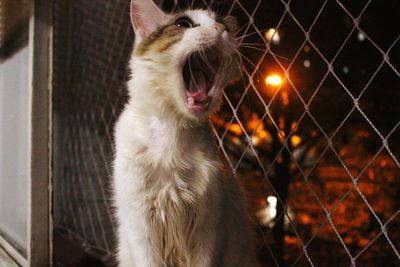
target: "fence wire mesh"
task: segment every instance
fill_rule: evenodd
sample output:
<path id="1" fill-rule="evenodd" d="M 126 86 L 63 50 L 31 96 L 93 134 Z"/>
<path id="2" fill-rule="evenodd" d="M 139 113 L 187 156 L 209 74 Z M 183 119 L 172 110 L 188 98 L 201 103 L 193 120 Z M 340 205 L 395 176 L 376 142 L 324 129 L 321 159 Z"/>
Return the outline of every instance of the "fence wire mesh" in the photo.
<path id="1" fill-rule="evenodd" d="M 249 213 L 253 217 L 259 261 L 265 266 L 400 266 L 400 177 L 399 148 L 400 126 L 400 2 L 393 0 L 336 0 L 292 1 L 288 0 L 174 1 L 158 3 L 166 10 L 183 9 L 189 6 L 200 6 L 236 16 L 241 27 L 238 37 L 243 55 L 242 79 L 224 92 L 224 103 L 220 112 L 210 120 L 223 157 L 245 187 L 249 201 Z M 129 17 L 129 0 L 97 1 L 76 0 L 72 1 L 56 1 L 54 21 L 54 205 L 55 229 L 64 231 L 78 240 L 84 248 L 97 250 L 105 259 L 114 253 L 113 233 L 115 229 L 110 204 L 110 183 L 113 140 L 112 127 L 126 100 L 127 61 L 132 47 L 133 37 Z"/>

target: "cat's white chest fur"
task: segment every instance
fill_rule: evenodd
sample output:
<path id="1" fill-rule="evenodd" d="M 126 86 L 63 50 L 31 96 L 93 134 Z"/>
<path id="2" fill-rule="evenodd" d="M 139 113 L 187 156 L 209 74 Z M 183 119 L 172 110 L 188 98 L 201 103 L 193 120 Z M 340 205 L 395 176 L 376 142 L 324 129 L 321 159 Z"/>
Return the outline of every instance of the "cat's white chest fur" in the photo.
<path id="1" fill-rule="evenodd" d="M 151 146 L 149 146 L 149 153 L 152 157 L 161 161 L 170 161 L 171 159 L 173 150 L 177 140 L 175 140 L 174 135 L 175 137 L 174 130 L 168 123 L 157 117 L 151 117 L 149 123 L 149 129 L 147 138 L 149 138 L 149 142 L 151 142 Z"/>
<path id="2" fill-rule="evenodd" d="M 170 264 L 165 266 L 209 266 L 211 260 L 213 243 L 216 233 L 216 228 L 210 226 L 208 230 L 204 229 L 205 225 L 215 222 L 220 215 L 214 214 L 205 222 L 206 214 L 215 213 L 211 205 L 219 202 L 220 181 L 216 180 L 217 170 L 215 155 L 206 155 L 206 151 L 186 138 L 193 133 L 176 133 L 166 121 L 152 117 L 146 127 L 127 109 L 120 119 L 116 128 L 117 154 L 115 161 L 115 173 L 114 177 L 115 199 L 118 220 L 120 224 L 120 254 L 127 266 L 163 266 L 163 263 Z M 200 138 L 203 134 L 196 132 Z M 133 125 L 142 127 L 130 127 Z M 213 188 L 208 187 L 212 184 Z"/>

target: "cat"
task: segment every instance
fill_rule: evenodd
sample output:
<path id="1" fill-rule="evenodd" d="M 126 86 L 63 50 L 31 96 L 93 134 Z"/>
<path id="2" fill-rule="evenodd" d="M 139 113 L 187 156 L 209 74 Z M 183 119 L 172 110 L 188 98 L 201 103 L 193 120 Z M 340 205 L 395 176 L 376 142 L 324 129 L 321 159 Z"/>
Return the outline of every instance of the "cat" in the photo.
<path id="1" fill-rule="evenodd" d="M 114 202 L 118 227 L 118 246 L 117 259 L 120 267 L 250 267 L 257 266 L 252 243 L 252 237 L 246 212 L 245 202 L 238 183 L 232 174 L 227 174 L 219 159 L 208 120 L 209 116 L 217 110 L 221 100 L 221 92 L 226 85 L 240 76 L 241 61 L 235 36 L 237 29 L 236 20 L 232 17 L 221 18 L 211 11 L 198 9 L 167 15 L 151 0 L 131 0 L 131 20 L 135 34 L 135 43 L 130 62 L 131 78 L 128 83 L 129 99 L 115 126 L 116 153 L 114 163 Z"/>

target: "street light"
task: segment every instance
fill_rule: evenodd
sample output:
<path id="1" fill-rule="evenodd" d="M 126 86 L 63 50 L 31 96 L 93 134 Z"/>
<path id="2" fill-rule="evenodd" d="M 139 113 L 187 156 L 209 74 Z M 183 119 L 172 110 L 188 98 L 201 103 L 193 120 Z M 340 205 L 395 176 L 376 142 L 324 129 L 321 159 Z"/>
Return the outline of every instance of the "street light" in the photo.
<path id="1" fill-rule="evenodd" d="M 281 76 L 277 74 L 274 74 L 267 76 L 265 79 L 266 84 L 272 86 L 278 87 L 279 86 L 283 83 L 283 80 Z"/>

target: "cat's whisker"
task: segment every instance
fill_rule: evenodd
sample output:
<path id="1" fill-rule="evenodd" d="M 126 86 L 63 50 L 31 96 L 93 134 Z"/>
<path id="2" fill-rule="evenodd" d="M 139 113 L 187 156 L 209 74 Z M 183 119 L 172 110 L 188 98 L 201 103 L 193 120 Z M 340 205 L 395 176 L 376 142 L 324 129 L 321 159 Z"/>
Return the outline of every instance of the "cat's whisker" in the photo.
<path id="1" fill-rule="evenodd" d="M 237 37 L 237 39 L 241 39 L 248 38 L 248 37 L 253 35 L 258 34 L 264 37 L 262 33 L 264 31 L 270 28 L 265 28 L 267 29 L 263 29 L 261 30 L 248 33 L 245 34 Z"/>
<path id="2" fill-rule="evenodd" d="M 289 62 L 293 61 L 292 60 L 292 59 L 285 57 L 271 51 L 272 50 L 267 50 L 267 54 L 268 53 L 276 57 L 280 58 Z"/>
<path id="3" fill-rule="evenodd" d="M 229 50 L 228 49 L 224 49 L 219 46 L 216 47 L 222 52 L 222 53 L 226 55 L 230 55 Z M 231 48 L 234 49 L 236 52 L 236 49 L 235 48 Z"/>
<path id="4" fill-rule="evenodd" d="M 188 9 L 192 9 L 191 4 L 190 5 L 189 0 L 185 0 L 187 10 Z"/>
<path id="5" fill-rule="evenodd" d="M 262 42 L 257 42 L 253 41 L 249 42 L 242 42 L 244 41 L 240 42 L 240 44 L 251 44 L 262 45 L 266 46 L 270 43 L 264 41 Z"/>
<path id="6" fill-rule="evenodd" d="M 211 2 L 216 3 L 216 12 L 218 16 L 222 17 L 223 13 L 222 14 L 223 10 L 223 7 L 220 5 L 224 3 L 224 1 L 213 1 Z"/>
<path id="7" fill-rule="evenodd" d="M 267 52 L 269 52 L 265 49 L 263 49 L 258 47 L 246 46 L 241 46 L 244 48 L 253 49 L 258 51 Z"/>
<path id="8" fill-rule="evenodd" d="M 242 54 L 242 58 L 246 60 L 254 69 L 255 71 L 256 69 L 256 72 L 259 72 L 257 73 L 263 76 L 263 73 L 260 71 L 259 66 L 258 66 L 252 62 L 249 58 L 243 55 Z"/>
<path id="9" fill-rule="evenodd" d="M 250 22 L 247 23 L 243 25 L 243 26 L 238 29 L 238 33 L 239 33 L 247 27 L 250 23 Z"/>
<path id="10" fill-rule="evenodd" d="M 253 46 L 258 47 L 256 46 L 261 47 L 266 47 L 267 49 L 267 45 L 266 44 L 258 43 L 240 43 L 240 46 L 247 45 Z"/>
<path id="11" fill-rule="evenodd" d="M 241 6 L 236 5 L 232 5 L 230 9 L 228 10 L 228 14 L 230 14 L 234 11 L 238 10 L 240 7 Z"/>
<path id="12" fill-rule="evenodd" d="M 242 63 L 239 68 L 241 81 L 242 81 L 243 85 L 247 84 L 246 83 L 243 69 L 244 67 Z M 237 53 L 240 58 L 241 56 L 241 54 L 237 49 L 236 52 Z"/>
<path id="13" fill-rule="evenodd" d="M 251 59 L 250 59 L 244 55 L 240 51 L 236 51 L 241 55 L 241 57 L 244 59 L 255 69 L 253 70 L 257 70 L 255 71 L 262 76 L 264 76 L 264 75 L 260 70 L 260 66 L 257 65 L 252 62 Z"/>
<path id="14" fill-rule="evenodd" d="M 233 61 L 233 57 L 227 50 L 220 48 L 222 47 L 217 46 L 217 50 L 218 48 L 221 52 L 222 53 L 230 59 L 228 64 L 225 64 L 223 67 L 223 69 L 228 68 Z M 234 48 L 232 49 L 236 52 L 237 50 Z"/>
<path id="15" fill-rule="evenodd" d="M 203 47 L 200 51 L 200 56 L 206 64 L 209 69 L 213 70 L 213 68 L 210 62 L 209 61 L 209 60 L 205 54 L 204 48 Z"/>
<path id="16" fill-rule="evenodd" d="M 188 62 L 189 66 L 189 70 L 191 79 L 191 81 L 194 81 L 194 85 L 195 85 L 197 91 L 198 85 L 196 79 L 194 77 L 192 69 L 192 59 L 190 56 Z M 189 90 L 191 89 L 189 88 L 188 88 Z"/>
<path id="17" fill-rule="evenodd" d="M 269 49 L 262 49 L 262 48 L 249 45 L 241 45 L 241 47 L 249 49 L 252 49 L 264 52 L 268 52 L 266 53 L 273 55 L 277 57 L 285 60 L 291 62 L 292 60 L 292 59 L 285 57 L 273 52 Z"/>

